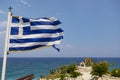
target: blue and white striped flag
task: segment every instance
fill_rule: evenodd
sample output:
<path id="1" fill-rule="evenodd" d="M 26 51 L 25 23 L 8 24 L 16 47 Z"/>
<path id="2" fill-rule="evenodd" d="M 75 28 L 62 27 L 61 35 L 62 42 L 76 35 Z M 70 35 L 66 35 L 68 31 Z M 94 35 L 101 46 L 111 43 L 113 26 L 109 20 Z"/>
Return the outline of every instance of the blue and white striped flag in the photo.
<path id="1" fill-rule="evenodd" d="M 12 16 L 11 25 L 10 38 L 9 47 L 9 51 L 19 51 L 30 50 L 43 47 L 49 46 L 53 46 L 55 49 L 54 45 L 56 44 L 60 44 L 60 43 L 63 38 L 63 31 L 60 27 L 61 22 L 55 18 L 54 17 L 50 18 L 27 18 L 18 16 L 16 17 L 17 16 Z"/>

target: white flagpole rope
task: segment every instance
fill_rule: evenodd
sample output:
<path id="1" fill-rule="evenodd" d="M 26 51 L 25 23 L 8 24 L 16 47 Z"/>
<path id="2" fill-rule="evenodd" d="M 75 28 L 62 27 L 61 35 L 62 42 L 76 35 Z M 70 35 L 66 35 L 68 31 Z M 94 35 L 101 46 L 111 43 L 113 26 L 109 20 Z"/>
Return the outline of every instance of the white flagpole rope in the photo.
<path id="1" fill-rule="evenodd" d="M 5 44 L 4 53 L 3 60 L 2 73 L 1 80 L 5 80 L 6 69 L 7 57 L 8 46 L 9 40 L 8 41 L 9 37 L 10 30 L 11 16 L 11 9 L 13 8 L 9 7 L 8 10 L 9 8 L 8 15 L 8 19 L 6 33 Z"/>

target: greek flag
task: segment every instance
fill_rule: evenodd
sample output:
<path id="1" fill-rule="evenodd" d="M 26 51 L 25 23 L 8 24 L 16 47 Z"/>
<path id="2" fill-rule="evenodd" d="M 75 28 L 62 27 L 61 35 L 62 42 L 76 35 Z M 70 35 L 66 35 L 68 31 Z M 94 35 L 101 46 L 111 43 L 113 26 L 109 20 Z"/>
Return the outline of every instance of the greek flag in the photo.
<path id="1" fill-rule="evenodd" d="M 61 22 L 57 19 L 53 17 L 49 18 L 43 17 L 45 18 L 28 18 L 17 16 L 12 16 L 10 31 L 10 35 L 9 39 L 10 37 L 9 46 L 9 51 L 19 51 L 30 50 L 34 49 L 39 48 L 50 46 L 53 46 L 55 49 L 60 50 L 54 46 L 57 44 L 61 44 L 60 43 L 63 38 L 63 31 L 60 27 Z"/>

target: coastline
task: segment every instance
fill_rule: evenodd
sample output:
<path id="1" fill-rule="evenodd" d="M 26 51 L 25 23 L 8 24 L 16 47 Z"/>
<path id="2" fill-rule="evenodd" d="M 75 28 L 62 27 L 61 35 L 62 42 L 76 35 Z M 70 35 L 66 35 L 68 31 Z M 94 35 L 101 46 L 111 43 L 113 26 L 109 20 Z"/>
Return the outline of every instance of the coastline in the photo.
<path id="1" fill-rule="evenodd" d="M 50 69 L 59 67 L 63 65 L 66 65 L 79 62 L 83 61 L 86 58 L 84 57 L 80 58 L 82 57 L 75 58 L 71 57 L 73 58 L 55 58 L 57 57 L 53 58 L 33 58 L 35 57 L 29 58 L 24 58 L 26 57 L 22 58 L 24 57 L 20 58 L 10 58 L 8 57 L 7 67 L 7 71 L 6 78 L 8 80 L 16 80 L 16 79 L 26 75 L 34 73 L 35 77 L 33 80 L 37 80 L 40 76 L 41 75 L 48 75 L 50 70 Z M 105 60 L 111 63 L 115 63 L 115 65 L 111 65 L 110 68 L 111 70 L 115 68 L 120 67 L 120 62 L 119 64 L 120 58 L 95 58 L 96 61 L 102 61 L 100 60 L 104 61 Z M 0 65 L 2 65 L 2 57 L 0 60 Z M 21 68 L 22 70 L 22 71 L 20 70 Z M 2 68 L 1 66 L 0 68 Z M 1 74 L 1 70 L 0 72 Z"/>
<path id="2" fill-rule="evenodd" d="M 96 62 L 92 62 L 92 59 L 90 58 L 86 58 L 84 61 L 80 62 L 79 66 L 76 64 L 66 65 L 68 66 L 64 65 L 62 67 L 55 69 L 52 70 L 52 73 L 50 73 L 49 77 L 47 77 L 45 76 L 40 78 L 39 80 L 120 80 L 120 75 L 117 74 L 120 74 L 120 70 L 118 67 L 113 76 L 113 72 L 109 72 L 109 63 L 105 61 Z"/>
<path id="3" fill-rule="evenodd" d="M 66 78 L 62 80 L 96 80 L 97 79 L 93 78 L 92 74 L 91 76 L 92 67 L 84 67 L 78 66 L 78 70 L 75 71 L 78 72 L 82 73 L 83 74 L 75 78 L 68 77 L 64 77 Z M 120 80 L 120 78 L 111 76 L 112 75 L 106 74 L 108 75 L 103 75 L 103 77 L 99 78 L 99 76 L 97 80 Z M 37 80 L 61 80 L 60 78 L 52 79 L 41 78 L 39 79 Z"/>

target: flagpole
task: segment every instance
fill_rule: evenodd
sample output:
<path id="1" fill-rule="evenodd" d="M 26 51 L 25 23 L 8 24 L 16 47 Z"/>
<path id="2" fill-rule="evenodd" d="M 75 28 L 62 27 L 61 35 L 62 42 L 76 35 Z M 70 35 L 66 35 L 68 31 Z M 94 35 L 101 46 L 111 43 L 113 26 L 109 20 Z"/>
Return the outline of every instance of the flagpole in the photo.
<path id="1" fill-rule="evenodd" d="M 9 37 L 10 26 L 11 16 L 11 11 L 12 7 L 11 6 L 7 9 L 9 9 L 8 14 L 8 19 L 6 31 L 6 36 L 5 41 L 4 54 L 3 59 L 2 72 L 1 80 L 5 80 L 6 69 L 7 57 L 8 47 L 9 39 L 8 41 Z"/>

